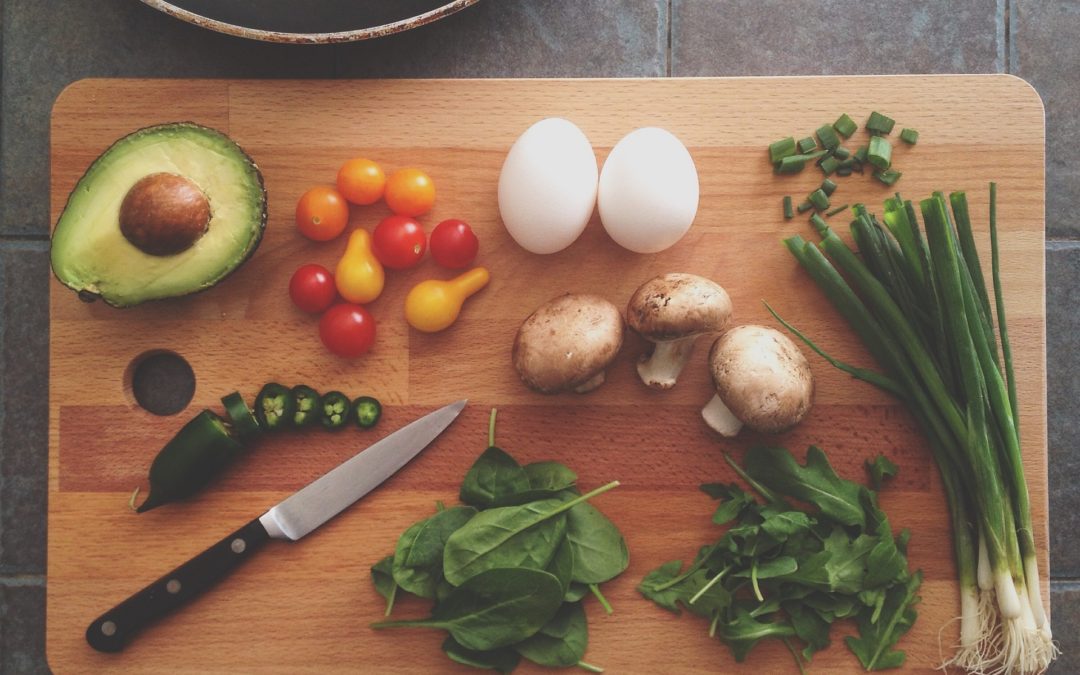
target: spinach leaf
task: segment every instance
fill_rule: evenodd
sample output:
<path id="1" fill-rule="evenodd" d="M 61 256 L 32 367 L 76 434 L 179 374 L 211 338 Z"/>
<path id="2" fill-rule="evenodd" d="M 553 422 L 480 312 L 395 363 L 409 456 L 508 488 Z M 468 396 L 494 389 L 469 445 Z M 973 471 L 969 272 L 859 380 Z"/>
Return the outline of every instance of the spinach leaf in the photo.
<path id="1" fill-rule="evenodd" d="M 590 588 L 587 584 L 583 584 L 576 582 L 571 582 L 564 596 L 564 602 L 577 602 L 590 592 Z"/>
<path id="2" fill-rule="evenodd" d="M 897 466 L 880 452 L 873 461 L 869 460 L 864 461 L 866 468 L 870 475 L 872 488 L 876 490 L 880 490 L 886 478 L 895 477 L 898 472 Z"/>
<path id="3" fill-rule="evenodd" d="M 561 463 L 552 461 L 542 461 L 528 464 L 522 467 L 529 480 L 530 490 L 548 490 L 554 492 L 566 489 L 575 485 L 577 480 L 577 474 Z"/>
<path id="4" fill-rule="evenodd" d="M 399 538 L 393 559 L 393 578 L 400 587 L 423 598 L 434 598 L 437 585 L 442 578 L 443 549 L 449 536 L 478 513 L 473 507 L 460 506 L 439 511 L 434 515 L 411 526 Z"/>
<path id="5" fill-rule="evenodd" d="M 535 634 L 553 617 L 562 602 L 561 586 L 555 577 L 544 571 L 525 568 L 498 568 L 484 571 L 466 580 L 436 607 L 428 619 L 382 622 L 371 625 L 377 629 L 408 627 L 421 627 L 447 630 L 460 645 L 470 650 L 489 651 L 517 643 Z"/>
<path id="6" fill-rule="evenodd" d="M 613 482 L 567 502 L 557 498 L 538 501 L 518 506 L 492 508 L 481 512 L 448 538 L 444 552 L 443 570 L 446 579 L 457 586 L 468 578 L 485 570 L 500 567 L 525 567 L 545 569 L 551 561 L 566 532 L 567 525 L 565 513 L 578 504 L 617 486 L 618 482 Z"/>
<path id="7" fill-rule="evenodd" d="M 748 474 L 768 487 L 784 495 L 812 503 L 820 509 L 823 514 L 843 525 L 865 527 L 865 516 L 860 499 L 861 485 L 840 478 L 834 471 L 825 455 L 818 447 L 810 446 L 805 466 L 800 466 L 786 449 L 774 447 L 757 447 L 747 453 L 746 470 Z"/>
<path id="8" fill-rule="evenodd" d="M 530 487 L 529 477 L 516 460 L 498 447 L 492 446 L 484 451 L 468 471 L 460 488 L 460 498 L 462 502 L 481 509 L 496 506 L 500 500 L 516 493 L 527 491 Z"/>
<path id="9" fill-rule="evenodd" d="M 845 639 L 846 644 L 857 657 L 866 670 L 875 670 L 898 667 L 904 664 L 905 656 L 904 652 L 892 649 L 898 640 L 911 628 L 916 617 L 914 606 L 920 599 L 915 595 L 922 581 L 922 573 L 916 572 L 905 584 L 894 586 L 887 592 L 882 611 L 878 614 L 876 623 L 872 619 L 875 612 L 868 608 L 859 613 L 856 620 L 860 633 L 859 637 L 850 636 Z"/>
<path id="10" fill-rule="evenodd" d="M 570 544 L 565 537 L 555 552 L 555 556 L 546 570 L 552 574 L 560 581 L 564 596 L 570 590 L 570 586 L 573 580 L 574 559 Z"/>
<path id="11" fill-rule="evenodd" d="M 552 619 L 533 636 L 515 645 L 514 649 L 525 658 L 540 665 L 552 667 L 564 667 L 576 665 L 584 656 L 587 647 L 588 635 L 586 616 L 581 603 L 564 603 Z"/>
<path id="12" fill-rule="evenodd" d="M 566 537 L 573 555 L 573 580 L 587 584 L 605 582 L 617 576 L 625 570 L 629 563 L 629 554 L 624 538 L 612 522 L 592 505 L 582 502 L 571 508 L 567 514 L 567 528 Z"/>
<path id="13" fill-rule="evenodd" d="M 372 580 L 376 590 L 379 595 L 386 599 L 387 603 L 385 611 L 385 616 L 389 616 L 392 610 L 398 588 L 393 576 L 392 570 L 393 564 L 393 556 L 387 556 L 374 565 L 370 568 Z"/>
<path id="14" fill-rule="evenodd" d="M 451 660 L 464 665 L 482 669 L 494 670 L 504 674 L 511 673 L 521 661 L 521 655 L 510 646 L 488 651 L 478 651 L 465 648 L 452 637 L 447 637 L 442 645 L 442 649 Z"/>

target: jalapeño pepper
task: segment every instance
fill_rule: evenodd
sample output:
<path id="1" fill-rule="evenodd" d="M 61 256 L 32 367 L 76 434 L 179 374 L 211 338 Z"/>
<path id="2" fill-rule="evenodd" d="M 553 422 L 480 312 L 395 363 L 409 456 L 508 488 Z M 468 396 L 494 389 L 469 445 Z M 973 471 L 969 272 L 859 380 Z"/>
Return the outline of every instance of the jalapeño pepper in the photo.
<path id="1" fill-rule="evenodd" d="M 377 423 L 381 416 L 382 411 L 380 402 L 375 398 L 368 396 L 361 396 L 353 401 L 352 405 L 353 411 L 353 417 L 360 428 L 365 429 L 370 429 Z"/>
<path id="2" fill-rule="evenodd" d="M 266 431 L 274 431 L 286 428 L 292 424 L 295 407 L 292 392 L 281 384 L 271 382 L 265 385 L 258 394 L 255 403 L 255 414 L 260 426 Z"/>
<path id="3" fill-rule="evenodd" d="M 351 403 L 348 397 L 340 391 L 332 391 L 323 396 L 320 403 L 320 420 L 323 427 L 327 429 L 336 431 L 342 429 L 348 422 L 351 415 Z"/>
<path id="4" fill-rule="evenodd" d="M 202 488 L 218 471 L 239 454 L 243 445 L 232 435 L 223 418 L 208 410 L 204 410 L 187 423 L 162 449 L 154 459 L 149 473 L 150 493 L 146 501 L 136 509 L 141 513 L 166 503 L 190 496 Z"/>
<path id="5" fill-rule="evenodd" d="M 292 420 L 292 425 L 297 428 L 303 428 L 316 423 L 319 419 L 321 398 L 317 391 L 305 385 L 296 385 L 291 391 L 295 409 Z"/>
<path id="6" fill-rule="evenodd" d="M 221 399 L 233 430 L 241 442 L 245 442 L 257 436 L 261 430 L 257 420 L 239 392 L 234 392 Z"/>

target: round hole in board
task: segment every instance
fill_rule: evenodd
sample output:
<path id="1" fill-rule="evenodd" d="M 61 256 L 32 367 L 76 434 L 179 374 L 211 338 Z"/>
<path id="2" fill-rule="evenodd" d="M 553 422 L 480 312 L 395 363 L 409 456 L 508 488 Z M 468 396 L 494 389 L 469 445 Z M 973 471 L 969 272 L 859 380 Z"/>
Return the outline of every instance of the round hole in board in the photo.
<path id="1" fill-rule="evenodd" d="M 195 391 L 195 375 L 189 363 L 177 353 L 165 350 L 154 350 L 140 355 L 134 359 L 127 370 L 125 387 L 140 407 L 155 415 L 166 416 L 175 414 L 185 409 L 192 399 Z"/>

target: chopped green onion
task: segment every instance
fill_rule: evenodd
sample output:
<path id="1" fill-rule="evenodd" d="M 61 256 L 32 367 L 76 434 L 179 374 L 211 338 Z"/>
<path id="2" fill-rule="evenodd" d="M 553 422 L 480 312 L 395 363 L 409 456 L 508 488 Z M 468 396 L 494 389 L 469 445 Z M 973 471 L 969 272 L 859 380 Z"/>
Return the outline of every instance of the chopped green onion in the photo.
<path id="1" fill-rule="evenodd" d="M 832 175 L 840 165 L 840 160 L 830 156 L 823 159 L 819 164 L 820 167 L 826 176 Z"/>
<path id="2" fill-rule="evenodd" d="M 833 156 L 841 160 L 848 159 L 851 155 L 851 151 L 847 148 L 842 146 L 836 148 L 833 152 Z"/>
<path id="3" fill-rule="evenodd" d="M 829 206 L 829 198 L 823 189 L 819 188 L 808 195 L 808 199 L 817 210 L 826 210 Z"/>
<path id="4" fill-rule="evenodd" d="M 770 161 L 775 164 L 779 162 L 786 157 L 796 154 L 796 143 L 794 137 L 788 137 L 774 142 L 768 146 Z"/>
<path id="5" fill-rule="evenodd" d="M 806 162 L 816 159 L 826 154 L 828 152 L 823 150 L 814 153 L 804 154 L 790 155 L 783 158 L 776 167 L 776 172 L 780 174 L 790 174 L 797 173 L 803 169 Z"/>
<path id="6" fill-rule="evenodd" d="M 866 163 L 868 160 L 868 146 L 862 146 L 853 154 L 853 158 L 860 163 Z"/>
<path id="7" fill-rule="evenodd" d="M 848 203 L 837 207 L 825 213 L 826 217 L 831 217 L 843 211 L 849 207 Z"/>
<path id="8" fill-rule="evenodd" d="M 901 140 L 909 144 L 916 145 L 919 135 L 917 130 L 910 128 L 906 128 L 901 131 L 900 136 Z"/>
<path id="9" fill-rule="evenodd" d="M 817 137 L 823 147 L 829 150 L 833 150 L 840 145 L 840 140 L 836 133 L 830 125 L 824 125 L 816 130 Z"/>
<path id="10" fill-rule="evenodd" d="M 794 217 L 793 203 L 790 195 L 783 197 L 783 211 L 785 219 L 790 219 Z"/>
<path id="11" fill-rule="evenodd" d="M 827 232 L 829 228 L 827 224 L 819 214 L 816 213 L 811 216 L 810 221 L 811 224 L 819 235 L 822 236 Z"/>
<path id="12" fill-rule="evenodd" d="M 844 166 L 842 162 L 842 165 L 838 167 L 835 173 L 837 176 L 844 177 L 850 176 L 853 172 L 853 167 L 849 165 L 850 166 Z"/>
<path id="13" fill-rule="evenodd" d="M 826 178 L 821 185 L 822 192 L 823 190 L 827 196 L 831 196 L 837 187 L 836 183 L 830 179 Z"/>
<path id="14" fill-rule="evenodd" d="M 812 209 L 814 206 L 811 202 L 807 200 L 799 204 L 796 211 L 800 214 L 802 214 Z"/>
<path id="15" fill-rule="evenodd" d="M 800 153 L 809 153 L 816 149 L 817 143 L 813 137 L 806 137 L 798 141 L 797 146 Z"/>
<path id="16" fill-rule="evenodd" d="M 875 136 L 870 139 L 868 154 L 868 161 L 878 169 L 885 170 L 889 168 L 891 164 L 891 146 L 889 142 L 886 138 L 879 136 Z"/>
<path id="17" fill-rule="evenodd" d="M 845 113 L 840 116 L 833 125 L 836 132 L 845 138 L 849 138 L 854 134 L 857 129 L 857 125 L 851 117 Z"/>
<path id="18" fill-rule="evenodd" d="M 874 175 L 880 182 L 888 186 L 894 185 L 902 175 L 902 173 L 891 168 L 874 172 Z"/>
<path id="19" fill-rule="evenodd" d="M 867 129 L 871 135 L 888 135 L 892 130 L 896 122 L 891 118 L 875 111 L 871 113 L 869 120 L 865 123 Z"/>

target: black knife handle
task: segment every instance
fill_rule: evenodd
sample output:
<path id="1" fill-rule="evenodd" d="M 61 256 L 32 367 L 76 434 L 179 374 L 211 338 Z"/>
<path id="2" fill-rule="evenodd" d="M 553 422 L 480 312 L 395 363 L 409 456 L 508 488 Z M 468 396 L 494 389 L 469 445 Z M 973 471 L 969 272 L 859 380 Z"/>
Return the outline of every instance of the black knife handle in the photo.
<path id="1" fill-rule="evenodd" d="M 270 537 L 259 520 L 255 519 L 163 577 L 154 582 L 93 621 L 86 631 L 87 642 L 96 650 L 104 652 L 118 652 L 143 627 L 170 612 L 209 588 L 254 554 Z"/>

